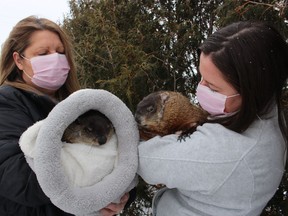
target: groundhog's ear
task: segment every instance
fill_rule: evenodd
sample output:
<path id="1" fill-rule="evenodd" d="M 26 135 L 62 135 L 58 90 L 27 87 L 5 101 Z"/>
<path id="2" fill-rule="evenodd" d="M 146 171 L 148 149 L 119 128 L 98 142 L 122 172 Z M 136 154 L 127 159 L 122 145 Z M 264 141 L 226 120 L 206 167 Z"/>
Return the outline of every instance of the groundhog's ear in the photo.
<path id="1" fill-rule="evenodd" d="M 161 92 L 160 95 L 162 104 L 164 104 L 169 98 L 169 93 L 167 92 Z"/>

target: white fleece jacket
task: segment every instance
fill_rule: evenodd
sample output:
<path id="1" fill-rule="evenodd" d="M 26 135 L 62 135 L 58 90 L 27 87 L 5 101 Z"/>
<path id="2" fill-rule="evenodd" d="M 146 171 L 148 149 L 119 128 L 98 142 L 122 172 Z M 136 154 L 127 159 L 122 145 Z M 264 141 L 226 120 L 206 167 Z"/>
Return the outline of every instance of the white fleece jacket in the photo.
<path id="1" fill-rule="evenodd" d="M 277 111 L 275 108 L 268 119 L 257 120 L 242 134 L 231 131 L 218 124 L 206 124 L 199 126 L 193 134 L 183 142 L 177 141 L 178 135 L 170 135 L 162 137 L 156 137 L 147 141 L 140 143 L 139 150 L 139 161 L 138 174 L 147 182 L 151 184 L 165 184 L 167 187 L 158 192 L 154 198 L 153 205 L 153 215 L 162 216 L 258 216 L 269 200 L 274 194 L 280 182 L 284 169 L 285 154 L 286 150 L 284 140 L 280 131 L 277 119 Z"/>

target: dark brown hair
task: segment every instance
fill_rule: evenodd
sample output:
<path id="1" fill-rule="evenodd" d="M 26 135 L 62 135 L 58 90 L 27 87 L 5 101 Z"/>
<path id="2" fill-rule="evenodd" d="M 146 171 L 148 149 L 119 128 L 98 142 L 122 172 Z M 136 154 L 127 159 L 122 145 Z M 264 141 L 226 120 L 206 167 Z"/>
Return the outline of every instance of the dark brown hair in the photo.
<path id="1" fill-rule="evenodd" d="M 223 74 L 225 78 L 242 96 L 242 104 L 239 111 L 235 116 L 228 118 L 214 121 L 222 123 L 228 128 L 237 132 L 244 132 L 257 117 L 262 118 L 266 117 L 270 110 L 277 104 L 279 116 L 279 124 L 284 137 L 287 142 L 287 124 L 286 126 L 281 103 L 281 99 L 284 87 L 287 86 L 288 68 L 288 46 L 284 39 L 276 29 L 271 25 L 265 22 L 257 22 L 244 21 L 231 24 L 217 31 L 205 40 L 198 49 L 206 55 L 210 55 L 213 63 Z"/>

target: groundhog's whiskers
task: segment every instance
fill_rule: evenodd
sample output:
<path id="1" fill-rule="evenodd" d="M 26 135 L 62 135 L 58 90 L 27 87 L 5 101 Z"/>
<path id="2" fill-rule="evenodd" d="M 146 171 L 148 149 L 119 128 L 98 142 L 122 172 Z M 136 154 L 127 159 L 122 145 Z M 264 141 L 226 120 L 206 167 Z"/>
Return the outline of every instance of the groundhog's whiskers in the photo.
<path id="1" fill-rule="evenodd" d="M 92 150 L 94 146 L 92 143 L 88 145 L 90 146 L 90 147 L 88 152 L 86 153 L 91 153 Z"/>

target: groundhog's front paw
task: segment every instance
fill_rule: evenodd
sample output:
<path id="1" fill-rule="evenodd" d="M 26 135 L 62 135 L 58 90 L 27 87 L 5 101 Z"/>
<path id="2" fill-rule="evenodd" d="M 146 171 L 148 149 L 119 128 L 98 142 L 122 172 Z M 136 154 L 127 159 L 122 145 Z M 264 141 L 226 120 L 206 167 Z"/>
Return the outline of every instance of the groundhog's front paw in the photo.
<path id="1" fill-rule="evenodd" d="M 182 132 L 181 136 L 180 134 L 177 140 L 181 142 L 186 140 L 185 139 L 188 137 L 190 137 L 191 134 L 183 134 Z"/>
<path id="2" fill-rule="evenodd" d="M 191 134 L 196 131 L 197 124 L 196 126 L 196 124 L 194 125 L 188 129 L 183 131 L 181 131 L 181 133 L 178 138 L 178 141 L 185 141 L 185 140 L 188 136 L 189 138 Z"/>

